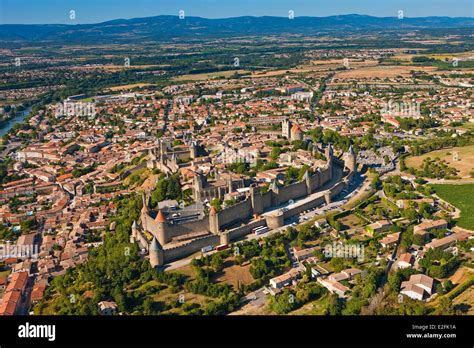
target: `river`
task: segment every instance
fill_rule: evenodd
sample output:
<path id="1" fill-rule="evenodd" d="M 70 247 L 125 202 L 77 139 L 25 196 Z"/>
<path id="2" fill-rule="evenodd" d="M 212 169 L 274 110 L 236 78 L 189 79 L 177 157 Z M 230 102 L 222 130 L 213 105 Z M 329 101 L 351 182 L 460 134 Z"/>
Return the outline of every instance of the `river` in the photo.
<path id="1" fill-rule="evenodd" d="M 16 123 L 20 123 L 30 114 L 31 110 L 31 108 L 27 108 L 27 109 L 19 113 L 18 113 L 12 118 L 7 121 L 3 122 L 0 126 L 0 137 L 4 136 Z"/>

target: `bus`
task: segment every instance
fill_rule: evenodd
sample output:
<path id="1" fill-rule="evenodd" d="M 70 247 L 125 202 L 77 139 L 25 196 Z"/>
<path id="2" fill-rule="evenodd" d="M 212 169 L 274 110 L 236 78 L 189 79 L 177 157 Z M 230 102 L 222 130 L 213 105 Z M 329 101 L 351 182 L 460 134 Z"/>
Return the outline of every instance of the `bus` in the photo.
<path id="1" fill-rule="evenodd" d="M 259 235 L 265 233 L 269 231 L 269 228 L 266 226 L 260 226 L 262 227 L 254 228 L 253 231 L 255 234 L 255 235 Z"/>
<path id="2" fill-rule="evenodd" d="M 207 246 L 202 248 L 201 251 L 203 253 L 205 253 L 213 250 L 215 248 L 211 245 L 209 245 Z"/>
<path id="3" fill-rule="evenodd" d="M 215 247 L 216 252 L 217 251 L 219 251 L 224 250 L 229 248 L 229 245 L 227 244 L 222 244 Z"/>

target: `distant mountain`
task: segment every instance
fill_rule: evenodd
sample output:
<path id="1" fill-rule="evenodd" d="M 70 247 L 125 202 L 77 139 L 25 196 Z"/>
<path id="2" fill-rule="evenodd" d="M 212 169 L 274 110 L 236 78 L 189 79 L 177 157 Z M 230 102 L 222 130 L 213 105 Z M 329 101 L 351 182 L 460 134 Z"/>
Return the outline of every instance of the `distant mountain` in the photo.
<path id="1" fill-rule="evenodd" d="M 30 25 L 0 25 L 0 41 L 10 41 L 29 42 L 48 41 L 60 43 L 78 43 L 82 42 L 97 43 L 119 43 L 143 41 L 160 41 L 175 38 L 225 37 L 234 36 L 280 34 L 284 33 L 297 34 L 306 33 L 311 34 L 327 31 L 380 30 L 415 29 L 456 28 L 474 28 L 474 18 L 468 17 L 426 17 L 397 19 L 397 17 L 376 17 L 352 14 L 346 15 L 323 17 L 296 17 L 292 19 L 284 17 L 241 17 L 218 19 L 209 19 L 197 17 L 188 17 L 181 19 L 176 16 L 160 16 L 130 19 L 120 19 L 94 24 L 68 25 L 52 24 Z"/>

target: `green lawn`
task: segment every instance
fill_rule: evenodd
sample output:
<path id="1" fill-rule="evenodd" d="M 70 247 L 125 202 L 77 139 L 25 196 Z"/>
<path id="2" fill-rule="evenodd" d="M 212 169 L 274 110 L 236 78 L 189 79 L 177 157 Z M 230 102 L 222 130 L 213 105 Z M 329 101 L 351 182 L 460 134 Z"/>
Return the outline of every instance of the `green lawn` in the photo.
<path id="1" fill-rule="evenodd" d="M 433 185 L 434 188 L 438 196 L 452 204 L 461 210 L 461 216 L 458 221 L 459 226 L 467 229 L 474 230 L 474 184 L 458 185 Z"/>
<path id="2" fill-rule="evenodd" d="M 10 275 L 10 270 L 6 270 L 4 271 L 0 271 L 0 278 L 7 277 L 8 277 L 9 273 Z"/>

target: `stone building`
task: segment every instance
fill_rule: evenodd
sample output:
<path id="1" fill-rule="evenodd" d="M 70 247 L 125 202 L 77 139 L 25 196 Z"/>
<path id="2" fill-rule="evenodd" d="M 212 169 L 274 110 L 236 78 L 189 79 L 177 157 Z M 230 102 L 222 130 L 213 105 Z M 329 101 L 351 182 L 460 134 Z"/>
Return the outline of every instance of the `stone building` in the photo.
<path id="1" fill-rule="evenodd" d="M 193 179 L 193 184 L 192 189 L 193 193 L 193 197 L 196 202 L 210 201 L 215 198 L 224 199 L 225 195 L 233 192 L 238 189 L 246 186 L 245 178 L 241 175 L 229 173 L 219 173 L 215 170 L 213 180 L 208 180 L 206 176 L 198 172 Z"/>
<path id="2" fill-rule="evenodd" d="M 344 165 L 347 170 L 354 172 L 356 171 L 357 164 L 356 163 L 356 155 L 353 149 L 352 145 L 351 144 L 347 152 L 345 153 L 343 157 L 344 159 Z"/>

